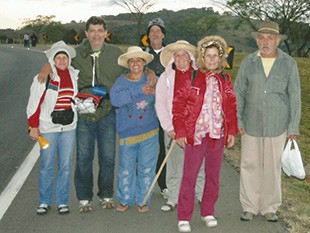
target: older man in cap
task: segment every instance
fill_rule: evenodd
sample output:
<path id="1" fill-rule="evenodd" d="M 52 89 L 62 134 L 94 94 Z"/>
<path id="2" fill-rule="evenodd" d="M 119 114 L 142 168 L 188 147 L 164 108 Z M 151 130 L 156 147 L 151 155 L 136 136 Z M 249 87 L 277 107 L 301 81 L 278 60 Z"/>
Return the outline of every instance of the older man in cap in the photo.
<path id="1" fill-rule="evenodd" d="M 165 38 L 166 32 L 164 22 L 159 18 L 155 18 L 148 23 L 147 33 L 149 45 L 145 50 L 147 52 L 153 55 L 154 59 L 147 65 L 148 68 L 154 71 L 158 79 L 163 72 L 164 72 L 165 68 L 160 61 L 160 55 L 164 47 L 163 40 Z M 165 149 L 164 136 L 164 132 L 161 126 L 159 132 L 159 141 L 160 149 L 158 157 L 157 167 L 156 171 L 157 173 L 166 155 Z M 158 184 L 160 188 L 162 194 L 166 200 L 169 196 L 169 192 L 167 188 L 166 181 L 166 167 L 165 165 L 158 179 Z"/>
<path id="2" fill-rule="evenodd" d="M 238 125 L 241 138 L 240 195 L 240 200 L 244 211 L 241 216 L 241 220 L 246 221 L 252 220 L 255 215 L 260 214 L 264 216 L 268 221 L 273 222 L 278 221 L 277 210 L 282 202 L 281 185 L 281 167 L 280 160 L 286 139 L 291 140 L 296 139 L 299 132 L 299 126 L 301 110 L 300 81 L 296 61 L 277 47 L 281 41 L 288 37 L 279 33 L 279 27 L 277 23 L 269 21 L 265 21 L 260 24 L 260 29 L 256 32 L 252 32 L 252 35 L 256 40 L 259 50 L 247 56 L 243 61 L 240 67 L 235 83 L 235 92 L 237 97 L 238 115 Z"/>

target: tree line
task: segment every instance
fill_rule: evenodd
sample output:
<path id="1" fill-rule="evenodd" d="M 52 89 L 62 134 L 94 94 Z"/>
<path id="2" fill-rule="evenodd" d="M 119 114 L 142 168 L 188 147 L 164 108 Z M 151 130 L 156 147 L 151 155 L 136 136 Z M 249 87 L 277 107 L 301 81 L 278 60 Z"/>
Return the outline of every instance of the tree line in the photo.
<path id="1" fill-rule="evenodd" d="M 260 21 L 268 19 L 279 23 L 281 33 L 288 35 L 288 39 L 284 41 L 282 48 L 291 55 L 302 57 L 309 57 L 310 43 L 310 30 L 309 21 L 310 13 L 308 0 L 231 0 L 226 2 L 225 6 L 228 10 L 220 14 L 211 8 L 193 8 L 182 10 L 176 12 L 164 9 L 157 12 L 145 12 L 155 4 L 154 1 L 150 1 L 151 6 L 133 6 L 129 4 L 134 0 L 126 1 L 121 0 L 119 4 L 125 3 L 129 13 L 124 14 L 103 16 L 107 22 L 110 35 L 107 42 L 118 44 L 132 45 L 137 44 L 141 45 L 141 38 L 146 31 L 148 22 L 153 19 L 159 17 L 165 22 L 167 34 L 164 42 L 167 44 L 180 39 L 184 39 L 195 45 L 199 39 L 208 34 L 216 34 L 221 36 L 226 39 L 229 44 L 235 47 L 238 52 L 252 52 L 256 47 L 255 41 L 250 36 L 250 31 L 256 30 Z M 10 35 L 15 33 L 15 37 L 11 40 L 20 40 L 19 35 L 23 33 L 36 33 L 39 38 L 39 43 L 52 43 L 59 40 L 63 40 L 69 44 L 79 44 L 85 37 L 85 22 L 81 21 L 80 22 L 72 21 L 68 24 L 63 24 L 55 20 L 55 16 L 45 16 L 39 15 L 34 19 L 28 19 L 24 21 L 22 28 L 13 32 L 10 29 Z M 0 30 L 0 39 L 3 43 L 4 40 L 8 41 L 8 37 L 4 30 Z M 143 0 L 144 4 L 148 3 L 148 0 Z M 116 0 L 112 0 L 111 4 L 116 2 Z M 136 5 L 138 1 L 134 1 Z"/>

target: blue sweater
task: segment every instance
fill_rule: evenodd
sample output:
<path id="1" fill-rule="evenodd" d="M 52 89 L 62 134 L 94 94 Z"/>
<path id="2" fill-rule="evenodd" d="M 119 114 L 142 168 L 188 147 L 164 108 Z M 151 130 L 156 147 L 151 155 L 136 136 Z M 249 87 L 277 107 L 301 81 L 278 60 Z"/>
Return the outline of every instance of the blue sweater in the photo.
<path id="1" fill-rule="evenodd" d="M 118 133 L 120 138 L 130 137 L 139 135 L 144 134 L 159 127 L 154 105 L 155 105 L 155 95 L 145 95 L 143 92 L 142 85 L 147 83 L 147 78 L 145 72 L 142 77 L 139 81 L 133 81 L 129 80 L 123 75 L 120 76 L 112 87 L 110 94 L 110 98 L 112 105 L 117 108 L 116 113 L 116 118 L 117 122 L 116 125 Z"/>

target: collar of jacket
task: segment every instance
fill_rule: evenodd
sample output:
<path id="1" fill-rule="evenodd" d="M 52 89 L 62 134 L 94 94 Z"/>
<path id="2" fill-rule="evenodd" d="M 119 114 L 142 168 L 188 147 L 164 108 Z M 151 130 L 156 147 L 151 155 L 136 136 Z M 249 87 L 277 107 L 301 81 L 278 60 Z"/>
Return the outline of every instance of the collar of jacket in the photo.
<path id="1" fill-rule="evenodd" d="M 87 38 L 82 41 L 82 42 L 78 47 L 79 50 L 81 55 L 83 56 L 81 57 L 85 57 L 90 56 L 92 50 L 91 47 L 89 40 Z M 106 46 L 106 43 L 104 42 L 102 47 L 101 50 L 101 51 L 105 51 L 104 50 Z"/>
<path id="2" fill-rule="evenodd" d="M 286 55 L 281 49 L 277 48 L 277 54 L 276 59 L 283 59 L 287 56 Z M 249 55 L 250 57 L 254 62 L 258 60 L 259 58 L 260 60 L 260 56 L 256 55 L 260 52 L 259 51 L 258 49 L 257 51 Z"/>

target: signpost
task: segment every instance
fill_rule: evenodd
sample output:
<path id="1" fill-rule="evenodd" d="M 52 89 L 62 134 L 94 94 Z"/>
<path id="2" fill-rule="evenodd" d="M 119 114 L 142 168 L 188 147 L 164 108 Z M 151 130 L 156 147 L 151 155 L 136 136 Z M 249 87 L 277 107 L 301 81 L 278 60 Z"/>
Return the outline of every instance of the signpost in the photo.
<path id="1" fill-rule="evenodd" d="M 148 38 L 147 34 L 145 34 L 141 36 L 140 41 L 144 47 L 147 47 L 149 44 L 147 40 L 148 40 Z"/>
<path id="2" fill-rule="evenodd" d="M 228 49 L 228 53 L 227 62 L 225 68 L 226 69 L 231 69 L 233 68 L 233 64 L 234 52 L 235 48 L 233 46 L 229 46 Z"/>

